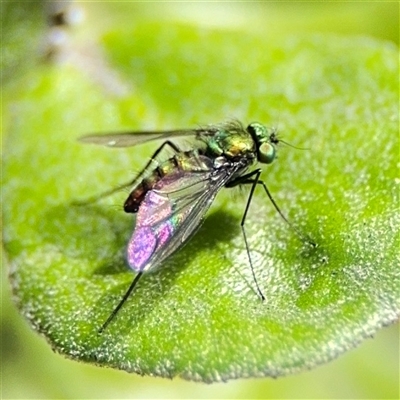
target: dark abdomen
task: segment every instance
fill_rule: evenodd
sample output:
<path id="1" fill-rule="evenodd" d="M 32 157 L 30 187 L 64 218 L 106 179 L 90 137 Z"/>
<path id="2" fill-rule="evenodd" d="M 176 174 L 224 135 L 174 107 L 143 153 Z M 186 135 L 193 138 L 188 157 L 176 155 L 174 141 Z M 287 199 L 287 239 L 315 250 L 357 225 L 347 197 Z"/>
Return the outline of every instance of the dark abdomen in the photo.
<path id="1" fill-rule="evenodd" d="M 208 163 L 204 163 L 199 157 L 202 152 L 198 150 L 190 150 L 192 151 L 183 152 L 175 155 L 161 164 L 152 171 L 151 175 L 143 179 L 130 193 L 124 204 L 124 211 L 128 213 L 137 213 L 141 204 L 143 201 L 148 191 L 152 190 L 159 181 L 167 175 L 177 170 L 186 171 L 202 171 L 207 170 L 211 167 Z"/>

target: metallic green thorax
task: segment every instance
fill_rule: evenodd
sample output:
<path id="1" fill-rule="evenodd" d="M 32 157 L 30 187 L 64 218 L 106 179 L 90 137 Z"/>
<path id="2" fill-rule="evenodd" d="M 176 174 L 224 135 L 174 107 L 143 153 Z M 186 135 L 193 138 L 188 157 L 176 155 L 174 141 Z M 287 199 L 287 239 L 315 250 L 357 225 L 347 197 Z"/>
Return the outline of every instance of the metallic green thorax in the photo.
<path id="1" fill-rule="evenodd" d="M 227 160 L 233 160 L 243 158 L 250 160 L 256 159 L 260 162 L 269 164 L 275 159 L 275 145 L 279 142 L 275 135 L 275 131 L 270 129 L 259 123 L 255 122 L 249 125 L 244 129 L 241 123 L 233 122 L 228 124 L 223 125 L 219 131 L 212 136 L 205 136 L 201 139 L 206 142 L 207 146 L 206 155 L 212 157 L 224 156 Z"/>
<path id="2" fill-rule="evenodd" d="M 254 141 L 249 133 L 239 126 L 235 125 L 228 125 L 226 129 L 222 129 L 213 136 L 204 138 L 207 145 L 206 156 L 213 157 L 223 156 L 230 160 L 237 158 L 255 158 L 256 146 Z"/>

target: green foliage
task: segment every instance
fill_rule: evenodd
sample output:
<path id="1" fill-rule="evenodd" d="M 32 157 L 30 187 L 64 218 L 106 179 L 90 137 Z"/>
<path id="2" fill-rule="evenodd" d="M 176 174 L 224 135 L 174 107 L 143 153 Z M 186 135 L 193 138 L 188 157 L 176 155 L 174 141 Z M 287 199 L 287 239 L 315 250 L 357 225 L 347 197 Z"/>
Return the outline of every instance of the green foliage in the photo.
<path id="1" fill-rule="evenodd" d="M 4 172 L 4 243 L 12 268 L 12 283 L 21 311 L 36 329 L 43 333 L 56 350 L 73 358 L 144 374 L 174 376 L 209 382 L 239 377 L 284 375 L 329 361 L 397 319 L 399 314 L 398 159 L 398 51 L 393 45 L 364 38 L 314 35 L 273 40 L 241 31 L 224 31 L 153 23 L 107 34 L 103 42 L 110 65 L 78 54 L 74 58 L 87 63 L 56 66 L 39 66 L 6 87 L 5 121 L 10 132 L 5 143 Z M 247 195 L 227 190 L 221 192 L 197 235 L 158 271 L 147 275 L 104 334 L 96 333 L 134 277 L 125 267 L 124 249 L 135 222 L 119 210 L 126 194 L 122 192 L 97 204 L 78 207 L 72 203 L 128 181 L 144 164 L 154 145 L 121 150 L 83 146 L 75 140 L 86 132 L 128 129 L 191 127 L 216 122 L 233 117 L 277 126 L 286 141 L 309 150 L 297 150 L 281 145 L 277 162 L 265 168 L 263 178 L 287 217 L 319 245 L 315 250 L 298 239 L 277 214 L 261 190 L 257 192 L 248 217 L 247 230 L 257 278 L 267 299 L 263 304 L 256 295 L 239 225 Z"/>

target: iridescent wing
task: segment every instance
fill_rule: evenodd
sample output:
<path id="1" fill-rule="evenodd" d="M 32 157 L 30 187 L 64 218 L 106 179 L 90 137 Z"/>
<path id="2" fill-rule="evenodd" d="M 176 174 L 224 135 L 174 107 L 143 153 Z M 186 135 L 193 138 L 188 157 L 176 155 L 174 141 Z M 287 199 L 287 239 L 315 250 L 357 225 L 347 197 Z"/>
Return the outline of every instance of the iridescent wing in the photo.
<path id="1" fill-rule="evenodd" d="M 137 217 L 135 229 L 127 247 L 127 257 L 128 263 L 132 269 L 138 272 L 156 268 L 169 256 L 183 246 L 199 227 L 206 212 L 209 208 L 218 192 L 238 169 L 234 166 L 225 168 L 214 169 L 211 160 L 201 155 L 201 161 L 210 167 L 206 171 L 187 171 L 177 170 L 166 176 L 158 182 L 155 188 L 148 192 L 140 207 Z"/>
<path id="2" fill-rule="evenodd" d="M 129 147 L 156 140 L 166 140 L 172 138 L 186 137 L 190 136 L 195 137 L 212 135 L 216 133 L 217 129 L 209 127 L 211 128 L 199 129 L 178 130 L 151 132 L 139 132 L 110 133 L 104 135 L 96 134 L 84 136 L 78 139 L 82 142 L 96 144 L 111 147 Z"/>
<path id="3" fill-rule="evenodd" d="M 221 130 L 234 131 L 243 131 L 243 126 L 238 120 L 232 120 L 227 122 L 215 125 L 210 125 L 202 128 L 192 129 L 186 129 L 163 131 L 131 131 L 119 133 L 97 134 L 93 134 L 84 136 L 78 139 L 82 142 L 101 145 L 111 147 L 129 147 L 156 140 L 165 140 L 173 138 L 186 137 L 190 136 L 200 138 L 214 135 L 217 132 Z"/>

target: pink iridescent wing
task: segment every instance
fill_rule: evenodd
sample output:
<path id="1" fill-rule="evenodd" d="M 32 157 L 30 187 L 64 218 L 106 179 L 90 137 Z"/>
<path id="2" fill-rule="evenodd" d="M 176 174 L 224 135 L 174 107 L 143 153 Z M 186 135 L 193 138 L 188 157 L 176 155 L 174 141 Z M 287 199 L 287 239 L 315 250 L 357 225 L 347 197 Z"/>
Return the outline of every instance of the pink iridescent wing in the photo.
<path id="1" fill-rule="evenodd" d="M 169 256 L 183 246 L 199 227 L 206 212 L 209 208 L 218 192 L 225 184 L 236 170 L 222 169 L 216 170 L 212 168 L 212 161 L 203 156 L 203 163 L 209 163 L 209 170 L 195 172 L 179 170 L 172 172 L 159 181 L 155 187 L 146 194 L 138 212 L 135 229 L 127 247 L 127 258 L 129 266 L 136 271 L 145 271 L 156 268 Z"/>

